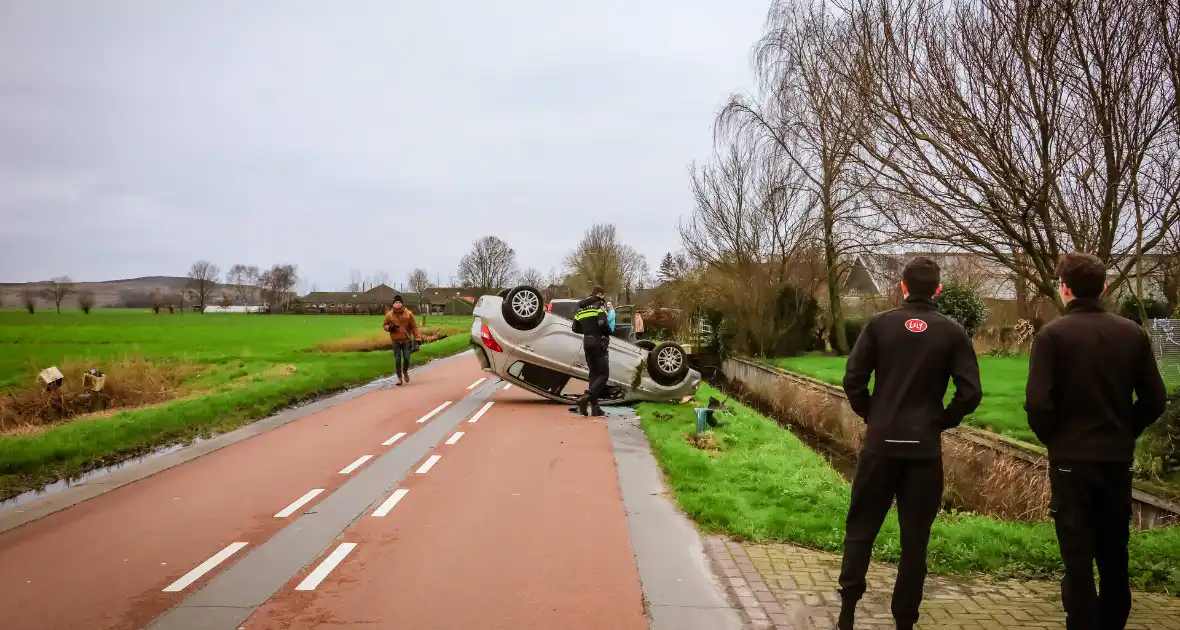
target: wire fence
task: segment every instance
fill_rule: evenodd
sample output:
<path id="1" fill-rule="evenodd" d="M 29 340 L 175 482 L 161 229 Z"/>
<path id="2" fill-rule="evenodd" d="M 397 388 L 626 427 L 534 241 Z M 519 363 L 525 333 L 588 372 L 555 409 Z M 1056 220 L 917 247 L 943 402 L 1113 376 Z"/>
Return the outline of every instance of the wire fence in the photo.
<path id="1" fill-rule="evenodd" d="M 1151 337 L 1154 354 L 1165 382 L 1170 389 L 1180 385 L 1180 319 L 1156 319 L 1150 321 L 1149 331 Z"/>

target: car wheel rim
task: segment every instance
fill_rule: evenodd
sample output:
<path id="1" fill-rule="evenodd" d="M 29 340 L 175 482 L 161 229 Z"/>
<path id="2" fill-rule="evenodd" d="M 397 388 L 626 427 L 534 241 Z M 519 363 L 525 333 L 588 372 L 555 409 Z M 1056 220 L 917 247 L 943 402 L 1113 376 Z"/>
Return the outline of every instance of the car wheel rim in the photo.
<path id="1" fill-rule="evenodd" d="M 529 291 L 520 291 L 512 298 L 512 308 L 515 314 L 522 318 L 529 318 L 535 315 L 538 311 L 540 307 L 540 301 L 537 295 Z"/>
<path id="2" fill-rule="evenodd" d="M 657 361 L 662 371 L 671 374 L 677 372 L 681 367 L 683 363 L 683 358 L 678 350 L 674 348 L 665 348 L 657 355 Z"/>

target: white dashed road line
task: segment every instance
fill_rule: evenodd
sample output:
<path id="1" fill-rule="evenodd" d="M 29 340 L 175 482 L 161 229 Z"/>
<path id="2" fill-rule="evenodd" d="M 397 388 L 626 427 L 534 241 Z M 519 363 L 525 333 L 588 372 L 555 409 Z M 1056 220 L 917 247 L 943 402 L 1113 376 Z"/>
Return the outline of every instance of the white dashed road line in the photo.
<path id="1" fill-rule="evenodd" d="M 508 390 L 512 385 L 511 383 L 505 383 L 504 387 L 501 389 L 505 390 Z"/>
<path id="2" fill-rule="evenodd" d="M 315 569 L 297 586 L 295 590 L 300 591 L 306 591 L 315 590 L 318 586 L 343 560 L 357 545 L 356 543 L 342 543 Z"/>
<path id="3" fill-rule="evenodd" d="M 284 518 L 289 517 L 325 490 L 321 488 L 317 488 L 310 491 L 289 505 L 281 511 L 274 515 L 275 518 Z"/>
<path id="4" fill-rule="evenodd" d="M 377 517 L 385 517 L 399 501 L 408 493 L 408 489 L 398 489 L 393 492 L 391 496 L 387 499 L 373 512 L 372 516 Z"/>
<path id="5" fill-rule="evenodd" d="M 446 401 L 424 416 L 417 420 L 417 423 L 424 423 L 426 422 L 445 409 L 453 403 L 450 401 Z"/>
<path id="6" fill-rule="evenodd" d="M 363 455 L 343 469 L 339 471 L 339 474 L 347 475 L 353 472 L 373 457 L 370 455 Z"/>
<path id="7" fill-rule="evenodd" d="M 407 435 L 405 432 L 399 432 L 387 440 L 382 443 L 383 446 L 389 446 L 393 444 L 403 437 Z"/>
<path id="8" fill-rule="evenodd" d="M 179 592 L 193 583 L 247 545 L 249 543 L 243 542 L 234 542 L 192 570 L 170 585 L 163 589 L 164 592 Z"/>
<path id="9" fill-rule="evenodd" d="M 428 472 L 442 457 L 438 455 L 432 455 L 417 469 L 416 474 L 424 474 Z"/>
<path id="10" fill-rule="evenodd" d="M 478 386 L 482 383 L 487 380 L 486 377 L 482 377 L 467 387 L 467 390 L 471 390 Z"/>
<path id="11" fill-rule="evenodd" d="M 493 401 L 489 401 L 467 422 L 471 423 L 475 423 L 492 407 L 494 403 Z"/>
<path id="12" fill-rule="evenodd" d="M 448 445 L 452 445 L 458 442 L 460 438 L 464 435 L 464 432 L 456 432 L 444 443 Z"/>

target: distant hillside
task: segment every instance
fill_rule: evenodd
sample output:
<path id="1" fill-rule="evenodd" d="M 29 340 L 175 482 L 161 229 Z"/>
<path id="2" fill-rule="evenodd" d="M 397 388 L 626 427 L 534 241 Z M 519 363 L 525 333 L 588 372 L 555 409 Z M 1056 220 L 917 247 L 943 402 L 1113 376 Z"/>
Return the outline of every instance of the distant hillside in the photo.
<path id="1" fill-rule="evenodd" d="M 145 308 L 151 306 L 151 295 L 153 291 L 165 296 L 173 296 L 183 291 L 188 286 L 189 278 L 168 276 L 151 276 L 138 278 L 79 283 L 74 283 L 74 292 L 63 301 L 62 308 L 77 308 L 77 295 L 79 291 L 91 291 L 95 297 L 95 307 L 104 308 L 118 307 Z M 28 285 L 19 283 L 0 283 L 0 307 L 9 308 L 23 308 L 23 293 L 26 286 L 31 286 L 34 292 L 39 294 L 38 306 L 42 309 L 53 308 L 53 300 L 47 294 L 51 285 L 47 282 L 35 282 Z M 233 285 L 219 285 L 213 290 L 214 302 L 219 298 L 223 291 L 232 296 L 237 287 Z"/>

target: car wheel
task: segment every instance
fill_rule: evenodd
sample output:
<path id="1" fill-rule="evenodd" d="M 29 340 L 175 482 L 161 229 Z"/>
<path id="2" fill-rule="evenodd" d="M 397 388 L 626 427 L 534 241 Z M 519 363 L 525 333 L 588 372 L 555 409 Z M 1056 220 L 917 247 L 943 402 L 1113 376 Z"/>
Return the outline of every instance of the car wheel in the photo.
<path id="1" fill-rule="evenodd" d="M 689 370 L 688 357 L 683 348 L 677 344 L 669 341 L 658 344 L 649 352 L 647 357 L 648 371 L 652 379 L 660 385 L 669 386 L 679 383 L 687 374 Z"/>
<path id="2" fill-rule="evenodd" d="M 502 314 L 505 321 L 514 328 L 520 330 L 530 330 L 537 327 L 543 319 L 545 314 L 543 299 L 541 293 L 538 289 L 528 286 L 518 286 L 509 290 L 505 296 L 502 307 Z"/>
<path id="3" fill-rule="evenodd" d="M 653 350 L 656 346 L 655 342 L 647 339 L 640 339 L 633 344 L 642 349 L 649 351 Z"/>
<path id="4" fill-rule="evenodd" d="M 510 290 L 506 289 L 502 289 L 497 293 L 497 297 L 504 298 L 506 298 Z"/>

